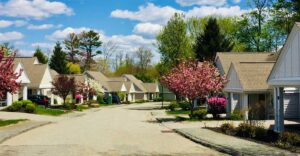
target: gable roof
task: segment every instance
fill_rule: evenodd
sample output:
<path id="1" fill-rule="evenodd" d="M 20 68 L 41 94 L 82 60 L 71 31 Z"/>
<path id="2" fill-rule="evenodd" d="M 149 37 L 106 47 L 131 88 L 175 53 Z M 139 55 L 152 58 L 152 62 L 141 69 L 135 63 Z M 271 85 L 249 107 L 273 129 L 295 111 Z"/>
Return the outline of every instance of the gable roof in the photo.
<path id="1" fill-rule="evenodd" d="M 125 82 L 107 82 L 110 87 L 110 91 L 113 92 L 118 92 L 127 91 L 125 86 L 124 83 Z"/>
<path id="2" fill-rule="evenodd" d="M 218 70 L 223 70 L 225 76 L 228 73 L 230 66 L 232 62 L 259 62 L 276 61 L 278 56 L 278 54 L 277 53 L 263 52 L 218 52 L 216 57 L 216 61 L 220 61 L 222 67 L 220 68 L 223 68 Z"/>
<path id="3" fill-rule="evenodd" d="M 143 83 L 144 88 L 146 89 L 148 93 L 154 93 L 159 92 L 158 85 L 157 83 Z"/>
<path id="4" fill-rule="evenodd" d="M 142 81 L 137 79 L 134 75 L 128 74 L 124 74 L 123 77 L 124 77 L 129 81 L 133 82 L 134 86 L 135 84 L 136 90 L 137 91 L 144 92 L 148 92 L 147 91 L 143 85 L 142 83 L 144 83 Z"/>
<path id="5" fill-rule="evenodd" d="M 107 92 L 110 92 L 111 90 L 111 88 L 108 83 L 108 79 L 103 73 L 94 71 L 86 71 L 85 73 L 90 77 L 96 81 L 98 81 Z"/>
<path id="6" fill-rule="evenodd" d="M 109 76 L 108 81 L 115 81 L 124 82 L 127 80 L 123 77 L 110 77 Z"/>
<path id="7" fill-rule="evenodd" d="M 230 67 L 230 70 L 235 70 L 238 76 L 238 79 L 240 82 L 242 90 L 247 92 L 247 91 L 251 92 L 252 91 L 265 91 L 271 89 L 271 88 L 270 84 L 269 86 L 266 81 L 272 69 L 275 62 L 233 62 Z M 231 75 L 227 75 L 227 78 L 230 78 Z"/>
<path id="8" fill-rule="evenodd" d="M 300 74 L 299 67 L 300 65 L 299 60 L 300 54 L 299 50 L 300 34 L 300 23 L 296 22 L 293 27 L 284 45 L 281 49 L 281 52 L 267 80 L 268 83 L 272 85 L 283 86 L 299 86 L 300 84 Z"/>

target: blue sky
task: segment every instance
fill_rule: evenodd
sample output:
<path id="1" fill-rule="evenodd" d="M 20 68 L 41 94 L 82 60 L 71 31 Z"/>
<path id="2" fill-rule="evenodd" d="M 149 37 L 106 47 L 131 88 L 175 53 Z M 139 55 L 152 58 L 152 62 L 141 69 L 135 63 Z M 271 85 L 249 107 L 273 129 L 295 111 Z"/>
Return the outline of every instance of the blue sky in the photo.
<path id="1" fill-rule="evenodd" d="M 207 15 L 216 14 L 227 16 L 231 16 L 240 15 L 248 9 L 246 0 L 0 0 L 0 42 L 9 42 L 19 49 L 19 53 L 26 56 L 30 56 L 38 45 L 45 51 L 50 52 L 53 46 L 56 41 L 61 41 L 68 33 L 73 32 L 78 33 L 84 30 L 94 29 L 100 33 L 104 43 L 111 42 L 117 45 L 120 52 L 128 53 L 132 53 L 140 46 L 152 49 L 155 54 L 155 60 L 157 61 L 159 57 L 155 44 L 155 36 L 161 29 L 175 12 L 179 12 L 184 13 L 186 17 L 203 17 Z"/>

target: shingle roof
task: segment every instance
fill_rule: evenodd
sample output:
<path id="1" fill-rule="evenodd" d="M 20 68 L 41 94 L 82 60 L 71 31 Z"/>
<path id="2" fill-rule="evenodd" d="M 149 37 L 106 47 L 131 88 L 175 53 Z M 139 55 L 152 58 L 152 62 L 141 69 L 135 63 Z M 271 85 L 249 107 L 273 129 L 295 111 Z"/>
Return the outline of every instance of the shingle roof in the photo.
<path id="1" fill-rule="evenodd" d="M 123 82 L 107 82 L 110 87 L 110 91 L 113 92 L 120 92 L 122 88 L 122 85 L 125 83 Z"/>
<path id="2" fill-rule="evenodd" d="M 86 71 L 85 73 L 90 77 L 96 81 L 97 81 L 103 86 L 106 91 L 110 92 L 111 90 L 111 89 L 108 83 L 108 79 L 104 74 L 100 72 L 90 71 Z"/>
<path id="3" fill-rule="evenodd" d="M 123 77 L 124 77 L 130 81 L 133 82 L 134 85 L 136 89 L 136 91 L 144 92 L 148 92 L 147 91 L 143 85 L 142 83 L 144 83 L 142 81 L 137 79 L 134 75 L 128 74 L 124 74 Z"/>
<path id="4" fill-rule="evenodd" d="M 253 62 L 261 62 L 272 61 L 276 61 L 278 56 L 278 54 L 277 53 L 263 52 L 218 52 L 217 55 L 216 59 L 219 59 L 223 68 L 225 75 L 227 74 L 229 69 L 232 62 L 246 62 L 244 61 Z"/>
<path id="5" fill-rule="evenodd" d="M 30 88 L 39 88 L 41 82 L 46 70 L 48 67 L 48 65 L 46 64 L 34 64 L 34 62 L 36 58 L 34 57 L 16 57 L 14 61 L 17 62 L 21 62 L 24 67 L 29 78 L 31 82 L 31 83 L 28 84 L 29 89 Z"/>
<path id="6" fill-rule="evenodd" d="M 108 81 L 113 81 L 124 82 L 127 80 L 123 77 L 110 77 L 109 76 Z"/>
<path id="7" fill-rule="evenodd" d="M 231 68 L 234 68 L 236 71 L 243 89 L 243 91 L 256 91 L 272 89 L 270 88 L 272 87 L 267 84 L 267 79 L 273 67 L 275 62 L 233 62 Z"/>
<path id="8" fill-rule="evenodd" d="M 158 84 L 156 83 L 143 83 L 144 88 L 146 89 L 148 93 L 153 93 L 160 92 L 156 89 L 158 89 Z"/>
<path id="9" fill-rule="evenodd" d="M 128 82 L 124 82 L 124 84 L 126 88 L 127 92 L 130 92 L 130 90 L 133 84 L 132 82 L 126 81 Z"/>

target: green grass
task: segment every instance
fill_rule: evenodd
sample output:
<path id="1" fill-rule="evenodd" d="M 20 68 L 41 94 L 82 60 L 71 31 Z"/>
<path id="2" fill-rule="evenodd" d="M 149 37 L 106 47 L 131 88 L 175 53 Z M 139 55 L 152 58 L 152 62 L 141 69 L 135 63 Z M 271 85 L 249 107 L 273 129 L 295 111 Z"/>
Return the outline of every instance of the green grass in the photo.
<path id="1" fill-rule="evenodd" d="M 7 125 L 16 124 L 22 121 L 25 121 L 27 119 L 16 119 L 14 120 L 0 120 L 0 127 L 7 126 Z"/>
<path id="2" fill-rule="evenodd" d="M 44 115 L 57 116 L 64 114 L 70 112 L 68 111 L 56 109 L 50 109 L 39 106 L 37 106 L 36 109 L 36 114 Z"/>
<path id="3" fill-rule="evenodd" d="M 190 114 L 190 111 L 178 110 L 174 110 L 176 111 L 167 111 L 165 112 L 169 115 L 186 115 Z"/>

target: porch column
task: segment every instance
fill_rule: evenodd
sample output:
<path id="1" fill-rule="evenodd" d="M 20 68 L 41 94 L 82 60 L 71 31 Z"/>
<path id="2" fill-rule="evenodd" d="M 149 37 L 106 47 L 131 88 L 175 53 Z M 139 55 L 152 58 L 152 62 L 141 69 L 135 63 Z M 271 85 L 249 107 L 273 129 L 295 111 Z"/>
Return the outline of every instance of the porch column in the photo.
<path id="1" fill-rule="evenodd" d="M 130 93 L 127 95 L 128 99 L 127 99 L 130 103 L 132 100 L 131 93 Z"/>
<path id="2" fill-rule="evenodd" d="M 147 93 L 144 93 L 144 98 L 142 99 L 147 100 Z"/>
<path id="3" fill-rule="evenodd" d="M 51 92 L 51 101 L 50 105 L 54 105 L 54 96 Z"/>
<path id="4" fill-rule="evenodd" d="M 275 122 L 274 131 L 279 133 L 284 131 L 284 115 L 283 98 L 283 87 L 276 87 L 274 90 L 274 98 L 275 96 L 274 101 L 275 99 L 274 104 L 274 105 Z"/>
<path id="5" fill-rule="evenodd" d="M 135 94 L 133 92 L 132 97 L 132 102 L 135 102 Z"/>
<path id="6" fill-rule="evenodd" d="M 23 87 L 23 100 L 27 100 L 28 98 L 28 88 L 25 84 Z"/>
<path id="7" fill-rule="evenodd" d="M 12 105 L 13 99 L 13 95 L 11 93 L 7 92 L 7 100 L 6 98 L 7 102 L 6 100 L 7 106 L 8 106 Z"/>
<path id="8" fill-rule="evenodd" d="M 41 95 L 41 90 L 39 89 L 37 89 L 37 95 Z"/>
<path id="9" fill-rule="evenodd" d="M 242 110 L 244 110 L 244 120 L 248 120 L 248 111 L 249 113 L 248 106 L 248 94 L 242 94 L 243 98 L 243 104 L 242 108 L 243 106 Z"/>

